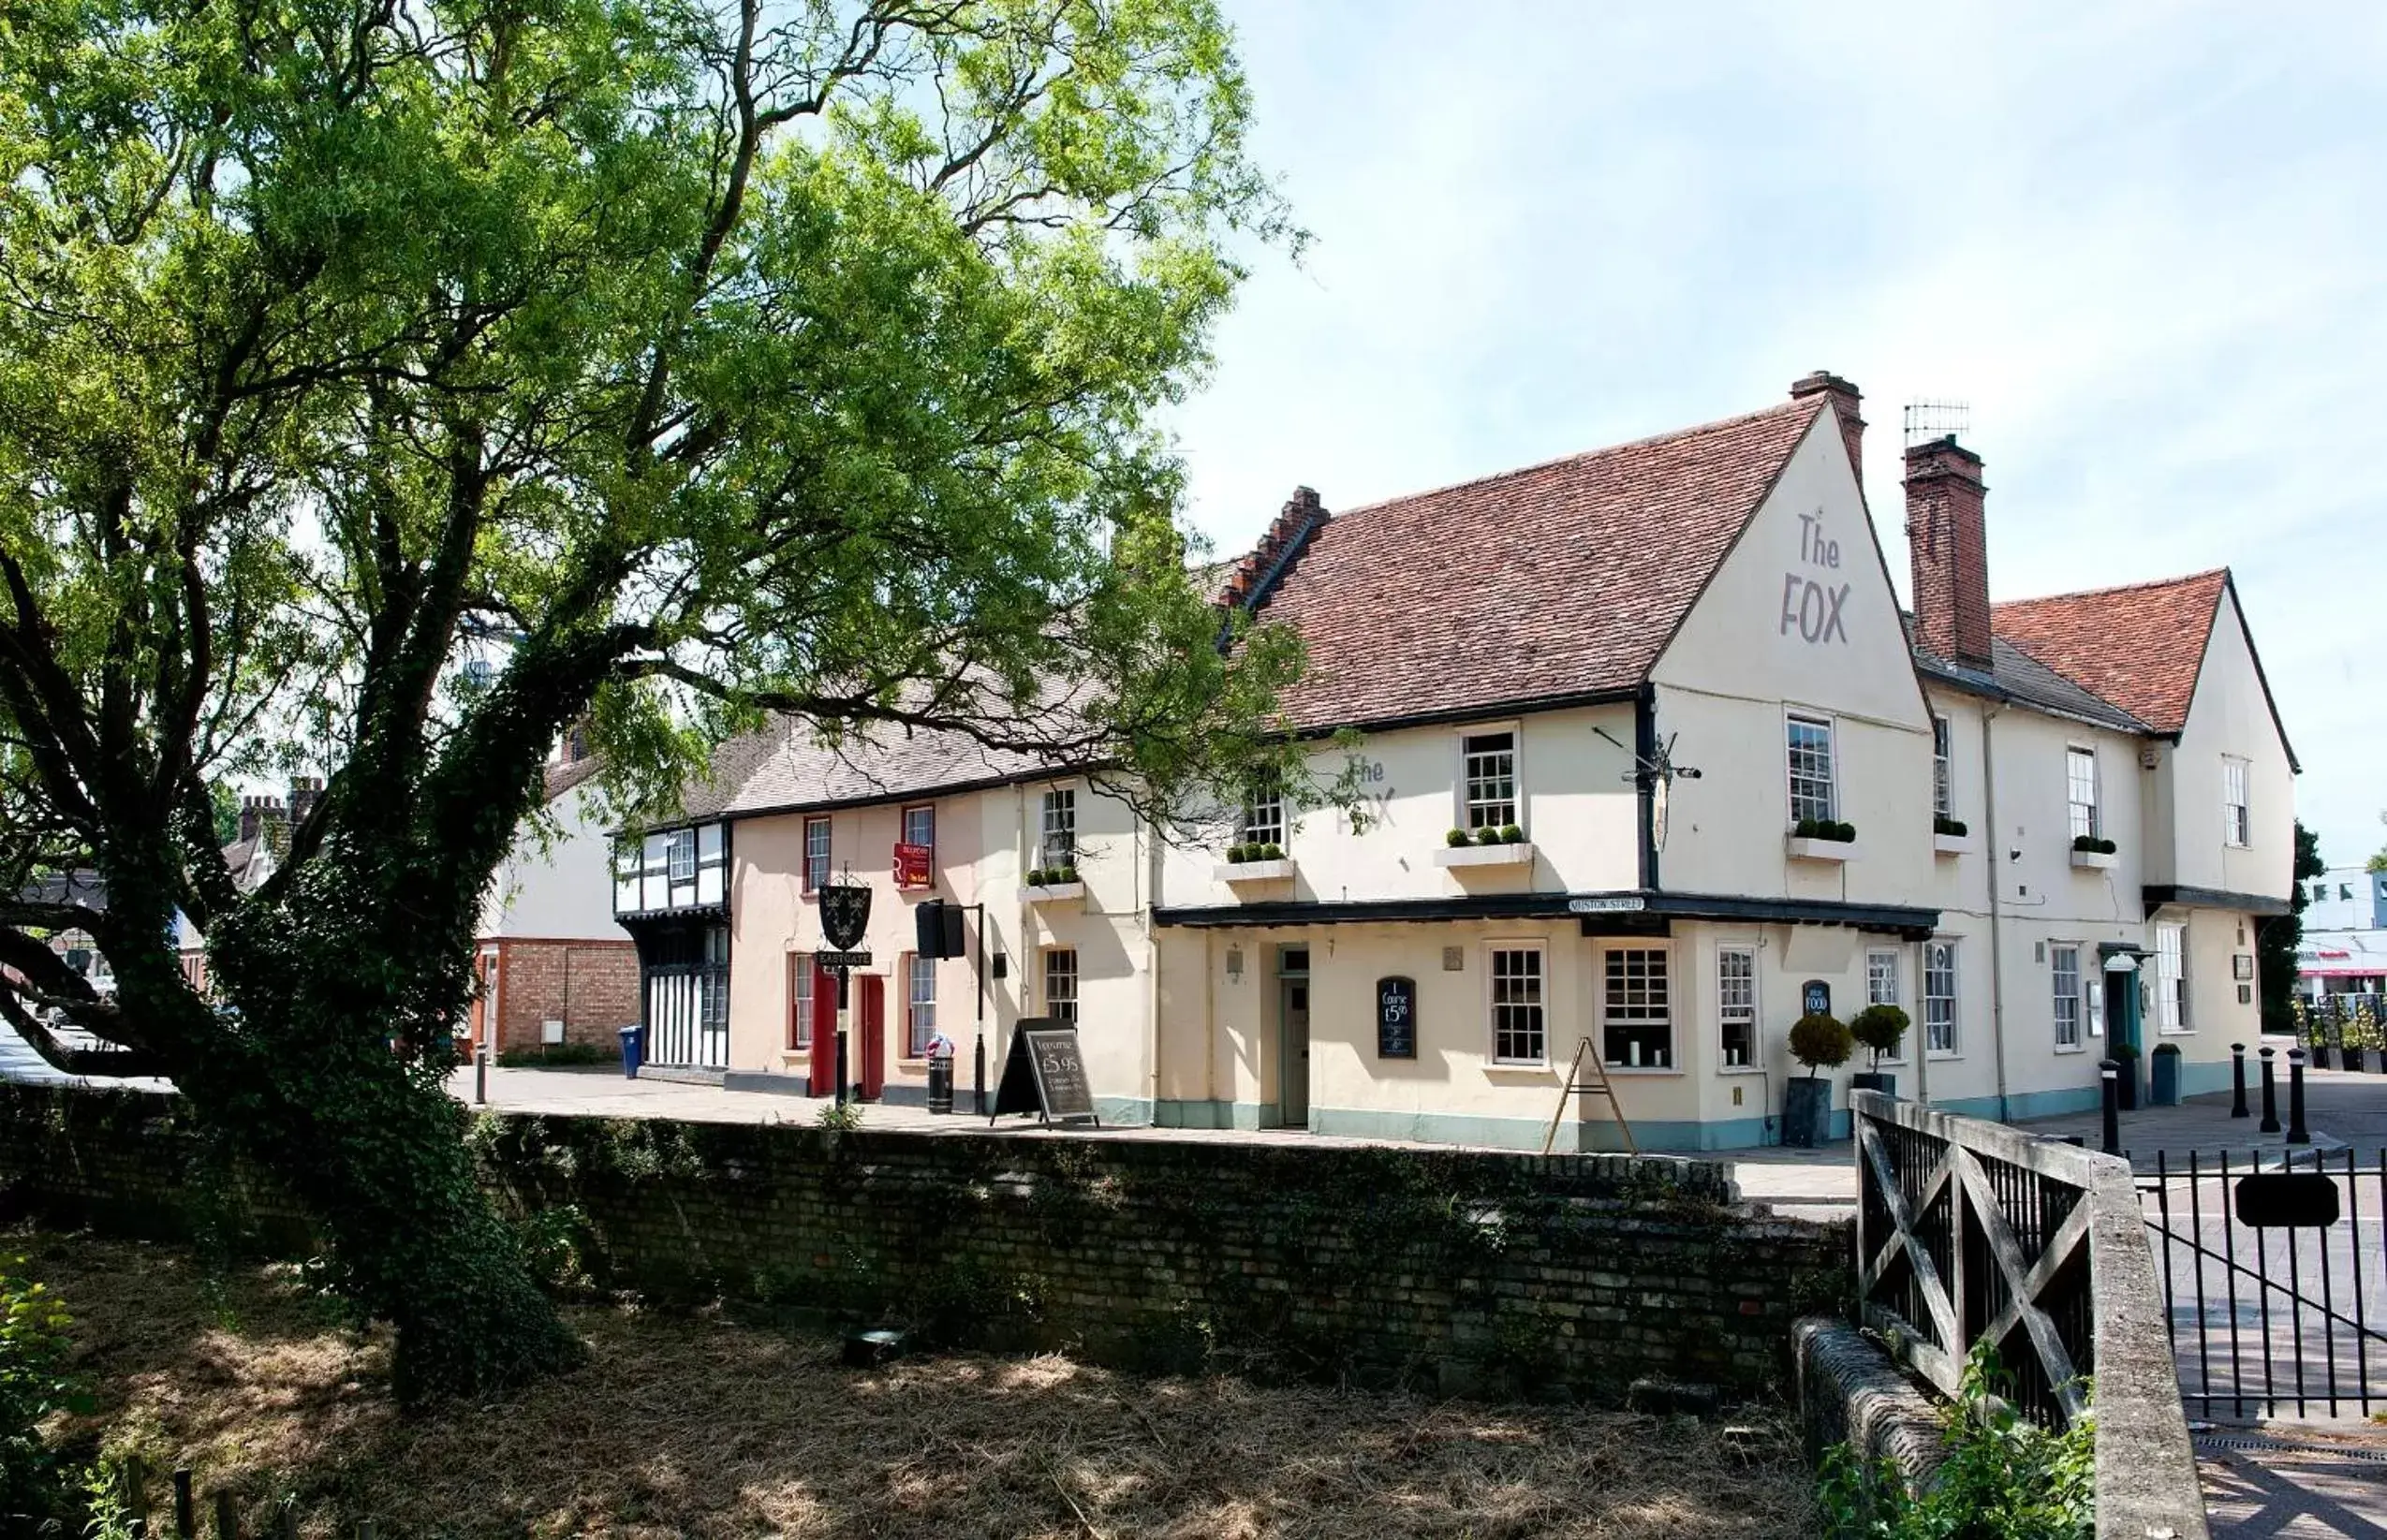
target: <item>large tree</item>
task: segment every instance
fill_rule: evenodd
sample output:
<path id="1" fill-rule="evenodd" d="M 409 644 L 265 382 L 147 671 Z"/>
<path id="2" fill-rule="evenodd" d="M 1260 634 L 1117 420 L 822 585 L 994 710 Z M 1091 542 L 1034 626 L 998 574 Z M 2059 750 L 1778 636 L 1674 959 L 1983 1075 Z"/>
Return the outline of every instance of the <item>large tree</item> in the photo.
<path id="1" fill-rule="evenodd" d="M 2260 921 L 2257 935 L 2262 1031 L 2287 1034 L 2295 1032 L 2293 1002 L 2299 975 L 2298 952 L 2303 935 L 2303 915 L 2307 906 L 2310 882 L 2326 870 L 2319 851 L 2317 836 L 2298 820 L 2294 826 L 2293 880 L 2288 915 Z"/>
<path id="2" fill-rule="evenodd" d="M 1158 809 L 1291 761 L 1269 711 L 1295 660 L 1281 643 L 1222 648 L 1219 617 L 1189 574 L 1175 467 L 1151 419 L 1195 374 L 1246 252 L 1292 234 L 1245 152 L 1246 88 L 1210 0 L 12 0 L 0 24 L 0 1010 L 62 1063 L 169 1074 L 206 1121 L 281 1175 L 322 1222 L 343 1287 L 397 1330 L 401 1396 L 490 1389 L 569 1361 L 576 1351 L 473 1182 L 443 1076 L 448 1027 L 465 1001 L 474 909 L 562 730 L 587 723 L 629 811 L 667 797 L 720 734 L 775 709 L 823 731 L 950 726 L 1102 770 Z M 267 882 L 242 891 L 220 858 L 211 785 L 300 767 L 330 778 Z M 119 984 L 103 1001 L 43 941 L 76 925 L 96 936 Z M 205 935 L 214 995 L 194 993 L 164 941 L 178 912 Z M 60 1010 L 110 1045 L 78 1056 L 40 1026 Z M 100 909 L 37 878 L 81 868 L 103 880 Z"/>

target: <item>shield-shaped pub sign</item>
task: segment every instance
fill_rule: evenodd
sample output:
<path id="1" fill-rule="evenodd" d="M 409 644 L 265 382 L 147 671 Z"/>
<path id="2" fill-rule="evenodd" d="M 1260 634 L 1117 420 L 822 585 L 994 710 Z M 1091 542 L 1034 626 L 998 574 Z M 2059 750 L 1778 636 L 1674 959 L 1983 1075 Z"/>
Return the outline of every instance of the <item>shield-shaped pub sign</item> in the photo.
<path id="1" fill-rule="evenodd" d="M 872 890 L 866 885 L 844 882 L 825 884 L 818 889 L 817 896 L 820 919 L 824 933 L 836 949 L 850 950 L 858 947 L 866 931 L 872 902 Z"/>

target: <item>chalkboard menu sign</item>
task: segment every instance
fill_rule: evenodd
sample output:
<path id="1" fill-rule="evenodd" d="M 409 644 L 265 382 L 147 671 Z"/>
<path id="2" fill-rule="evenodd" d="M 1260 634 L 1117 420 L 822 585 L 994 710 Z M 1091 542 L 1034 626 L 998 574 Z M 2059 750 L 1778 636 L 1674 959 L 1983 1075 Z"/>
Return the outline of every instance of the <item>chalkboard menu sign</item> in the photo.
<path id="1" fill-rule="evenodd" d="M 1416 987 L 1413 979 L 1404 976 L 1387 976 L 1377 981 L 1378 1058 L 1413 1060 L 1416 1056 Z"/>
<path id="2" fill-rule="evenodd" d="M 1012 1113 L 1037 1112 L 1047 1122 L 1098 1123 L 1074 1025 L 1055 1018 L 1024 1018 L 1016 1026 L 990 1120 Z"/>
<path id="3" fill-rule="evenodd" d="M 1803 1013 L 1808 1015 L 1829 1015 L 1831 1010 L 1831 990 L 1828 982 L 1819 979 L 1810 979 L 1802 984 Z"/>

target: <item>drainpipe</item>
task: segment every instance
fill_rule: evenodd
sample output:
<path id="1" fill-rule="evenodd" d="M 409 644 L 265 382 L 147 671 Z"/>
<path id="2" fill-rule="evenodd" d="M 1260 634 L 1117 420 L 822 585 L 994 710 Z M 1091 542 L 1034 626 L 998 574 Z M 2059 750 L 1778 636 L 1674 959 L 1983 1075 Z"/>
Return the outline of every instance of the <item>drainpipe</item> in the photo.
<path id="1" fill-rule="evenodd" d="M 1150 1061 L 1151 1121 L 1156 1127 L 1159 1122 L 1163 1074 L 1161 1017 L 1160 1012 L 1160 956 L 1153 911 L 1157 899 L 1162 850 L 1158 838 L 1149 838 L 1140 819 L 1137 838 L 1144 843 L 1144 888 L 1136 911 L 1142 928 L 1146 959 L 1146 1003 Z"/>
<path id="2" fill-rule="evenodd" d="M 1984 843 L 1988 882 L 1991 958 L 1992 1038 L 1999 1122 L 2006 1122 L 2009 1112 L 2009 1087 L 2003 1027 L 2001 905 L 1997 845 L 2001 839 L 1997 811 L 1992 727 L 1995 720 L 2002 711 L 2002 705 L 1992 704 L 1982 717 L 1985 814 L 1989 837 Z"/>

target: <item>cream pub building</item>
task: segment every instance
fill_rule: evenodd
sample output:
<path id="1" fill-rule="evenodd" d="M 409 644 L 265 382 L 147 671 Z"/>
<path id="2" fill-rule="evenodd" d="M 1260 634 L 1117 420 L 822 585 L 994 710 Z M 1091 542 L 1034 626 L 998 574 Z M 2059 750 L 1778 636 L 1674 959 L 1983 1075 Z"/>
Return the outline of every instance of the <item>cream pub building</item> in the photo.
<path id="1" fill-rule="evenodd" d="M 2231 1042 L 2256 1038 L 2253 923 L 2287 908 L 2295 766 L 2227 572 L 2008 604 L 1989 602 L 1982 461 L 1950 438 L 1905 451 L 1914 613 L 1901 612 L 1860 488 L 1861 401 L 1846 381 L 1816 374 L 1766 411 L 1338 514 L 1304 488 L 1230 578 L 1223 599 L 1303 636 L 1309 669 L 1285 703 L 1292 729 L 1318 741 L 1321 781 L 1348 772 L 1364 796 L 1358 816 L 1256 798 L 1209 850 L 1161 841 L 1066 772 L 913 741 L 886 751 L 852 786 L 795 741 L 731 747 L 691 817 L 729 830 L 727 1068 L 753 1076 L 809 1067 L 790 1026 L 804 938 L 798 848 L 843 818 L 865 843 L 925 802 L 965 835 L 938 848 L 937 887 L 981 905 L 992 951 L 1014 964 L 986 985 L 994 1053 L 1020 1014 L 1072 1014 L 1107 1118 L 1539 1148 L 1581 1043 L 1603 1063 L 1642 1148 L 1725 1149 L 1774 1142 L 1789 1075 L 1788 1029 L 1816 992 L 1844 1019 L 1871 1000 L 1899 1004 L 1915 1022 L 1893 1071 L 1904 1094 L 2009 1120 L 2094 1106 L 2099 1063 L 2119 1042 L 2178 1048 L 2188 1093 L 2226 1085 Z M 1559 1149 L 1618 1146 L 1605 1099 L 1577 1095 L 1559 1119 Z M 1053 860 L 1057 797 L 1082 890 L 1057 895 L 1023 880 Z M 931 969 L 940 1022 L 974 1002 L 966 963 Z M 889 1048 L 864 1076 L 906 1095 L 919 1065 Z M 1284 859 L 1230 861 L 1228 845 L 1277 844 Z M 782 764 L 759 791 L 743 760 Z"/>

